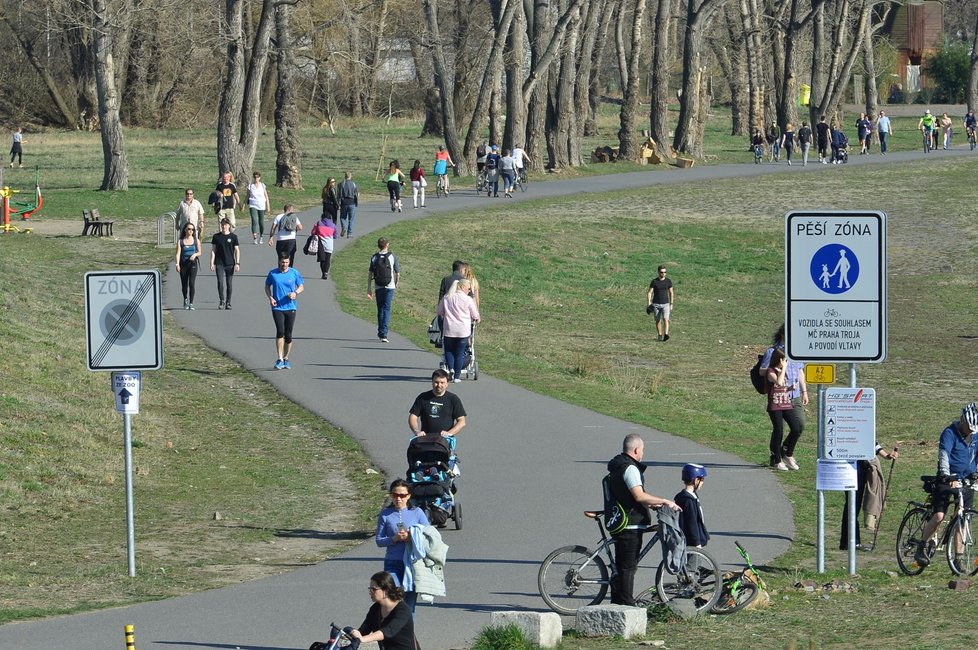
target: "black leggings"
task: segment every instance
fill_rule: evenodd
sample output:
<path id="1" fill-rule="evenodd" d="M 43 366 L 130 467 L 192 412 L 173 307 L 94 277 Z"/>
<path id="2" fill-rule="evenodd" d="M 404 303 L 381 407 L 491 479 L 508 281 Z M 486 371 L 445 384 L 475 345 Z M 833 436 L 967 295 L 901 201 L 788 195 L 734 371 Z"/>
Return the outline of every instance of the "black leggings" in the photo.
<path id="1" fill-rule="evenodd" d="M 180 266 L 180 273 L 182 292 L 184 300 L 189 300 L 190 303 L 193 303 L 195 295 L 195 281 L 198 269 L 198 265 L 196 261 L 183 260 Z"/>
<path id="2" fill-rule="evenodd" d="M 773 425 L 770 443 L 771 463 L 776 464 L 786 456 L 793 456 L 796 444 L 801 434 L 802 426 L 793 409 L 782 411 L 769 411 L 769 416 Z M 784 423 L 786 420 L 789 426 L 789 434 L 782 444 Z"/>
<path id="3" fill-rule="evenodd" d="M 387 187 L 389 194 L 391 200 L 400 201 L 400 192 L 401 186 L 399 182 L 395 181 L 387 181 Z"/>
<path id="4" fill-rule="evenodd" d="M 323 276 L 327 275 L 330 269 L 331 263 L 331 259 L 332 253 L 327 252 L 319 254 L 319 263 Z"/>
<path id="5" fill-rule="evenodd" d="M 286 344 L 292 343 L 292 334 L 296 316 L 296 310 L 272 310 L 273 319 L 276 327 L 276 339 L 284 338 Z"/>

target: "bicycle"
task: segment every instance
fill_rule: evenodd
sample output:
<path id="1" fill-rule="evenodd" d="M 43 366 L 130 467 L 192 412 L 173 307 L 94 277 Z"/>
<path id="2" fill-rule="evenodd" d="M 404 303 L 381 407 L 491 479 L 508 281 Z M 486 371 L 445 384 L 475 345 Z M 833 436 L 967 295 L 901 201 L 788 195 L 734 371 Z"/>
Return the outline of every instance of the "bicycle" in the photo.
<path id="1" fill-rule="evenodd" d="M 932 140 L 932 132 L 928 129 L 922 129 L 923 137 L 923 149 L 925 153 L 929 153 L 931 151 L 933 143 Z"/>
<path id="2" fill-rule="evenodd" d="M 436 191 L 436 196 L 439 198 L 448 196 L 448 184 L 447 179 L 445 174 L 441 174 L 437 176 Z"/>
<path id="3" fill-rule="evenodd" d="M 486 174 L 484 169 L 478 172 L 476 178 L 476 192 L 480 193 L 485 190 L 486 186 Z"/>
<path id="4" fill-rule="evenodd" d="M 975 150 L 976 146 L 978 146 L 978 138 L 976 138 L 976 128 L 968 128 L 968 140 L 971 151 Z"/>
<path id="5" fill-rule="evenodd" d="M 972 576 L 978 573 L 978 560 L 976 556 L 975 537 L 973 528 L 978 512 L 971 508 L 964 508 L 963 489 L 975 489 L 976 476 L 972 475 L 962 480 L 956 491 L 957 512 L 950 520 L 945 516 L 942 526 L 930 540 L 923 540 L 923 529 L 934 513 L 934 495 L 944 488 L 938 476 L 921 476 L 924 491 L 929 494 L 925 502 L 908 501 L 897 535 L 896 546 L 897 561 L 901 571 L 907 575 L 920 575 L 926 566 L 919 563 L 914 557 L 920 544 L 925 543 L 925 553 L 931 559 L 943 545 L 949 567 L 954 574 Z M 956 478 L 951 475 L 947 480 L 952 481 Z"/>
<path id="6" fill-rule="evenodd" d="M 525 192 L 527 188 L 528 182 L 526 171 L 525 167 L 517 169 L 516 180 L 516 184 L 521 192 Z"/>
<path id="7" fill-rule="evenodd" d="M 351 635 L 353 628 L 349 627 L 339 628 L 335 623 L 331 623 L 330 636 L 328 642 L 315 642 L 310 646 L 309 650 L 336 650 L 341 647 L 356 650 L 360 647 L 360 641 Z"/>
<path id="8" fill-rule="evenodd" d="M 586 511 L 585 516 L 595 520 L 599 529 L 601 540 L 595 549 L 591 550 L 584 546 L 570 545 L 556 549 L 545 558 L 538 572 L 538 589 L 544 601 L 555 613 L 571 616 L 582 606 L 600 604 L 605 597 L 612 581 L 618 574 L 612 553 L 613 538 L 608 535 L 602 512 Z M 668 573 L 664 559 L 656 569 L 655 584 L 641 592 L 635 599 L 637 605 L 646 607 L 654 602 L 656 597 L 663 604 L 678 600 L 692 601 L 697 612 L 707 612 L 715 606 L 721 592 L 722 582 L 718 564 L 707 552 L 698 548 L 687 548 L 687 564 L 684 570 L 675 575 Z M 655 533 L 639 553 L 639 564 L 661 539 L 657 524 L 645 529 Z"/>
<path id="9" fill-rule="evenodd" d="M 747 566 L 729 579 L 724 581 L 719 599 L 710 612 L 714 614 L 732 614 L 745 608 L 757 598 L 762 588 L 766 590 L 767 586 L 763 579 L 752 564 L 747 552 L 739 542 L 735 540 L 735 545 Z"/>

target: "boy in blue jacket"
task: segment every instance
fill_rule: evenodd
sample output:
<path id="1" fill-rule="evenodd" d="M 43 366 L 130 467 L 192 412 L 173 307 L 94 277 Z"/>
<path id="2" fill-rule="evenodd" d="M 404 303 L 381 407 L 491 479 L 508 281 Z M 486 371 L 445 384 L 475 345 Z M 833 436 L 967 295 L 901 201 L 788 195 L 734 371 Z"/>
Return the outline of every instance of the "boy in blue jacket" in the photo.
<path id="1" fill-rule="evenodd" d="M 675 496 L 674 500 L 682 509 L 680 516 L 680 525 L 686 538 L 687 547 L 694 547 L 701 548 L 707 546 L 710 536 L 705 526 L 703 512 L 698 495 L 698 490 L 703 484 L 707 475 L 705 466 L 689 463 L 682 467 L 682 479 L 686 487 Z"/>

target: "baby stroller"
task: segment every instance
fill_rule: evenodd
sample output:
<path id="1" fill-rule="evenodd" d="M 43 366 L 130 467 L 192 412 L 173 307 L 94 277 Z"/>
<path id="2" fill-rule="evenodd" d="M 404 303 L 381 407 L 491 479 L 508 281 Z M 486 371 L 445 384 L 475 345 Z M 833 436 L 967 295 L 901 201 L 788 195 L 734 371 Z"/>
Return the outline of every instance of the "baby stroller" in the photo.
<path id="1" fill-rule="evenodd" d="M 440 435 L 421 435 L 413 438 L 407 449 L 407 457 L 408 465 L 407 476 L 413 500 L 416 506 L 423 509 L 430 523 L 440 528 L 445 527 L 449 519 L 453 519 L 456 530 L 462 530 L 462 510 L 457 498 L 456 478 L 462 473 L 454 450 L 455 442 L 454 437 L 447 438 Z"/>
<path id="2" fill-rule="evenodd" d="M 838 132 L 837 137 L 833 139 L 832 143 L 833 159 L 832 164 L 847 164 L 849 155 L 848 149 L 849 145 L 848 140 L 844 133 Z"/>

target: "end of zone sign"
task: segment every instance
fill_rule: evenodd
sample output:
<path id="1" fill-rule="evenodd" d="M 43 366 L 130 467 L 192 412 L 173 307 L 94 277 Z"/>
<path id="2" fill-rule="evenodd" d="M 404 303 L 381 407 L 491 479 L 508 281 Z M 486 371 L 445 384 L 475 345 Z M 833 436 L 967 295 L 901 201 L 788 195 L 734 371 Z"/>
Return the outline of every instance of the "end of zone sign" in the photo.
<path id="1" fill-rule="evenodd" d="M 163 353 L 161 287 L 160 275 L 157 270 L 121 272 L 90 272 L 85 274 L 86 328 L 86 345 L 89 371 L 156 370 L 163 367 Z"/>
<path id="2" fill-rule="evenodd" d="M 882 362 L 886 356 L 886 215 L 881 212 L 841 211 L 796 211 L 786 214 L 786 354 L 792 360 L 814 362 Z"/>

